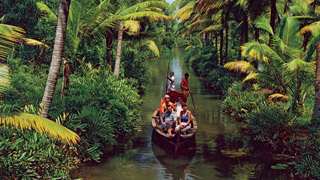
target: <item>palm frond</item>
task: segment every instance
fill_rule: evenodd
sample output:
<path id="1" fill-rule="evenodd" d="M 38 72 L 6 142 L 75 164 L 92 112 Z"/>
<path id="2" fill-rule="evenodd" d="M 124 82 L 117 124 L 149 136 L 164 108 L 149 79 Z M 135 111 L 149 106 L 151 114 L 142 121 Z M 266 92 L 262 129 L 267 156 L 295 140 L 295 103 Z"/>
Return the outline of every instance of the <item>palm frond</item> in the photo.
<path id="1" fill-rule="evenodd" d="M 21 130 L 28 129 L 33 129 L 40 133 L 45 133 L 49 134 L 52 138 L 65 143 L 72 144 L 76 144 L 80 141 L 80 137 L 75 133 L 67 128 L 48 119 L 33 114 L 23 113 L 1 113 L 0 118 L 0 124 L 2 125 L 6 125 L 11 126 L 18 129 L 19 127 Z"/>
<path id="2" fill-rule="evenodd" d="M 247 82 L 248 81 L 255 80 L 259 82 L 262 82 L 267 83 L 271 85 L 276 86 L 278 85 L 277 81 L 274 78 L 274 77 L 266 75 L 267 74 L 259 73 L 252 73 L 247 76 L 246 77 L 243 81 L 243 83 Z"/>
<path id="3" fill-rule="evenodd" d="M 180 9 L 173 15 L 173 19 L 175 19 L 180 18 L 178 19 L 182 22 L 189 19 L 191 15 L 194 11 L 194 9 L 195 1 L 192 1 L 190 2 L 185 6 Z"/>
<path id="4" fill-rule="evenodd" d="M 308 67 L 312 66 L 312 64 L 305 61 L 301 59 L 295 59 L 287 63 L 284 63 L 283 66 L 284 67 L 290 72 L 294 72 L 300 69 L 301 70 L 306 68 L 304 67 Z"/>
<path id="5" fill-rule="evenodd" d="M 274 33 L 271 26 L 269 22 L 265 17 L 261 16 L 257 18 L 258 19 L 254 21 L 255 26 L 258 28 L 262 29 L 273 35 L 274 35 Z"/>
<path id="6" fill-rule="evenodd" d="M 160 57 L 160 52 L 158 47 L 156 43 L 152 40 L 148 39 L 148 41 L 147 39 L 145 43 L 146 45 L 149 49 L 151 51 L 158 57 Z"/>
<path id="7" fill-rule="evenodd" d="M 258 71 L 257 69 L 248 62 L 244 61 L 232 61 L 234 62 L 229 62 L 224 65 L 225 68 L 231 71 L 232 71 L 243 73 L 257 73 Z"/>
<path id="8" fill-rule="evenodd" d="M 289 100 L 289 96 L 277 93 L 275 94 L 273 94 L 268 97 L 268 100 L 272 102 L 276 101 L 274 100 L 279 100 L 284 102 L 288 102 Z"/>
<path id="9" fill-rule="evenodd" d="M 57 17 L 56 15 L 45 3 L 41 2 L 36 2 L 36 4 L 37 6 L 40 11 L 41 12 L 45 14 L 48 19 L 53 21 L 57 21 Z"/>
<path id="10" fill-rule="evenodd" d="M 21 43 L 22 39 L 24 36 L 25 31 L 22 28 L 15 26 L 4 24 L 0 24 L 0 60 L 6 60 L 7 56 L 12 52 L 13 45 L 14 46 L 18 44 Z"/>
<path id="11" fill-rule="evenodd" d="M 24 44 L 31 46 L 37 46 L 42 47 L 49 48 L 49 46 L 45 44 L 40 41 L 33 39 L 27 38 L 23 38 Z"/>
<path id="12" fill-rule="evenodd" d="M 119 15 L 123 16 L 134 13 L 141 11 L 145 11 L 148 8 L 156 7 L 158 8 L 162 8 L 167 7 L 170 5 L 166 2 L 162 1 L 144 1 L 146 2 L 142 2 L 134 5 L 126 9 L 121 11 L 120 13 L 119 11 Z"/>
<path id="13" fill-rule="evenodd" d="M 303 58 L 306 62 L 310 62 L 313 61 L 312 57 L 316 49 L 316 43 L 320 41 L 320 34 L 318 35 L 313 38 L 312 39 L 309 44 L 306 52 L 305 53 L 304 58 Z"/>
<path id="14" fill-rule="evenodd" d="M 320 21 L 316 21 L 318 22 L 315 22 L 306 26 L 303 27 L 300 31 L 300 35 L 303 35 L 310 32 L 311 33 L 315 36 L 317 36 L 319 34 L 320 28 Z"/>
<path id="15" fill-rule="evenodd" d="M 2 93 L 6 91 L 10 83 L 9 78 L 9 70 L 7 65 L 1 64 L 0 65 L 0 97 Z"/>
<path id="16" fill-rule="evenodd" d="M 128 21 L 124 21 L 123 26 L 124 24 L 124 28 L 128 30 L 128 31 L 132 33 L 137 34 L 140 32 L 141 26 L 139 21 L 131 20 L 126 20 Z"/>
<path id="17" fill-rule="evenodd" d="M 208 10 L 213 11 L 219 9 L 224 6 L 224 5 L 226 1 L 224 0 L 217 0 L 213 1 L 203 0 L 197 0 L 196 4 L 195 5 L 197 9 L 201 12 L 205 12 L 206 10 L 208 13 Z"/>
<path id="18" fill-rule="evenodd" d="M 223 28 L 222 24 L 215 24 L 217 25 L 213 25 L 208 27 L 204 29 L 199 33 L 197 34 L 200 35 L 204 33 L 214 31 L 218 31 L 222 29 Z"/>
<path id="19" fill-rule="evenodd" d="M 280 27 L 280 38 L 286 46 L 293 47 L 298 43 L 298 38 L 297 36 L 299 32 L 299 21 L 296 19 L 291 17 L 285 16 L 283 18 L 284 25 Z"/>
<path id="20" fill-rule="evenodd" d="M 242 50 L 242 55 L 246 57 L 249 56 L 260 61 L 261 62 L 267 62 L 271 59 L 281 61 L 279 62 L 284 62 L 283 60 L 275 51 L 265 44 L 262 44 L 256 41 L 255 41 L 244 44 L 241 48 Z"/>
<path id="21" fill-rule="evenodd" d="M 171 17 L 168 16 L 157 12 L 147 11 L 141 11 L 143 12 L 138 12 L 132 13 L 124 16 L 123 15 L 121 19 L 126 20 L 136 20 L 144 18 L 146 18 L 152 21 L 165 20 L 171 20 Z"/>

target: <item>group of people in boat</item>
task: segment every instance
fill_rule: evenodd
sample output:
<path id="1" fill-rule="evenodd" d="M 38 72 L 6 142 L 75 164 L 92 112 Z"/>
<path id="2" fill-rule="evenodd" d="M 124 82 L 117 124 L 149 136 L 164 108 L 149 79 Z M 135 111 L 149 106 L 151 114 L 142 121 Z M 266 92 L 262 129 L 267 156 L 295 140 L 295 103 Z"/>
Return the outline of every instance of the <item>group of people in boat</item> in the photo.
<path id="1" fill-rule="evenodd" d="M 169 95 L 171 91 L 175 91 L 175 87 L 174 83 L 175 79 L 174 76 L 174 72 L 170 72 L 170 77 L 167 77 L 168 81 L 167 92 L 164 97 L 164 103 L 162 100 L 161 105 L 161 106 L 158 111 L 160 111 L 158 113 L 160 118 L 158 126 L 159 130 L 163 132 L 167 131 L 170 136 L 173 132 L 176 134 L 180 133 L 184 135 L 188 134 L 187 133 L 191 128 L 191 111 L 189 111 L 186 102 L 186 100 L 189 94 L 188 81 L 189 74 L 185 72 L 185 76 L 181 83 L 180 82 L 180 87 L 182 91 L 182 96 L 178 96 L 177 101 L 175 102 L 171 99 L 170 95 Z"/>

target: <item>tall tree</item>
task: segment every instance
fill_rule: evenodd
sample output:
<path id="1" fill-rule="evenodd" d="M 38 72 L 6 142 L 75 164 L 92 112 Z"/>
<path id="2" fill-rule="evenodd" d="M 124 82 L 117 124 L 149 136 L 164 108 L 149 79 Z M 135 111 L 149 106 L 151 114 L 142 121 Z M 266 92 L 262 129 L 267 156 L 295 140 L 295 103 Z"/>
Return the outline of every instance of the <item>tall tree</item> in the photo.
<path id="1" fill-rule="evenodd" d="M 66 34 L 68 16 L 70 4 L 71 0 L 60 0 L 58 15 L 57 21 L 56 34 L 53 52 L 51 63 L 45 90 L 42 100 L 43 109 L 40 115 L 43 117 L 48 117 L 49 110 L 51 105 L 55 90 L 60 71 L 62 60 L 64 50 L 64 46 Z"/>
<path id="2" fill-rule="evenodd" d="M 319 116 L 320 114 L 320 42 L 317 42 L 316 45 L 316 74 L 315 91 L 315 99 L 313 112 L 313 116 L 314 118 Z"/>

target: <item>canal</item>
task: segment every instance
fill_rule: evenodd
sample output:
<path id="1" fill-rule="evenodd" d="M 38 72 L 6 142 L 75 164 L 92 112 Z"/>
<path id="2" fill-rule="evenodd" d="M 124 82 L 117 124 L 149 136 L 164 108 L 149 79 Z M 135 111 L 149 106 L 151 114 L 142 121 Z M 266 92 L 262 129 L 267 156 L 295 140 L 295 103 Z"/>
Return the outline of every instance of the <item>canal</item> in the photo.
<path id="1" fill-rule="evenodd" d="M 98 165 L 81 167 L 77 173 L 77 177 L 82 179 L 89 180 L 153 180 L 170 179 L 177 180 L 181 179 L 190 180 L 194 180 L 201 179 L 205 180 L 236 179 L 282 179 L 281 172 L 272 170 L 263 155 L 256 154 L 242 157 L 225 151 L 226 147 L 238 146 L 238 141 L 244 138 L 238 131 L 240 129 L 240 125 L 234 122 L 226 115 L 222 112 L 221 105 L 222 102 L 221 97 L 214 95 L 206 88 L 201 83 L 200 79 L 196 76 L 191 68 L 185 62 L 183 58 L 184 51 L 176 49 L 171 53 L 161 58 L 161 60 L 154 60 L 145 62 L 147 67 L 150 78 L 146 94 L 143 98 L 143 104 L 141 108 L 142 122 L 141 130 L 137 133 L 134 143 L 133 148 L 122 154 L 110 158 Z M 196 147 L 195 152 L 177 157 L 171 156 L 151 141 L 152 129 L 150 124 L 152 115 L 155 109 L 159 107 L 160 103 L 160 98 L 165 94 L 166 74 L 169 61 L 169 71 L 174 71 L 176 80 L 176 90 L 180 90 L 179 85 L 184 73 L 189 71 L 189 86 L 192 91 L 195 107 L 197 108 L 193 109 L 191 97 L 189 95 L 188 104 L 189 110 L 193 111 L 198 123 L 198 130 L 196 136 Z"/>

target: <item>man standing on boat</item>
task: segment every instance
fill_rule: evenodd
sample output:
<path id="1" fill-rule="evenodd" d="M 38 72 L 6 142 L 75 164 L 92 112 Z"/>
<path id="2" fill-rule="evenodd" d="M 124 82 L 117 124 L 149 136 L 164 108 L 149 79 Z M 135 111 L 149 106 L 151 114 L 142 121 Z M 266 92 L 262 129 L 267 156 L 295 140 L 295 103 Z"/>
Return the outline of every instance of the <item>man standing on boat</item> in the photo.
<path id="1" fill-rule="evenodd" d="M 185 78 L 181 81 L 180 86 L 181 90 L 184 94 L 186 101 L 189 95 L 189 90 L 190 92 L 188 85 L 188 81 L 189 73 L 185 73 L 184 77 L 185 75 Z"/>
<path id="2" fill-rule="evenodd" d="M 168 106 L 167 104 L 167 109 L 160 118 L 161 122 L 161 125 L 159 126 L 158 127 L 161 132 L 168 131 L 168 134 L 171 135 L 172 135 L 172 130 L 176 127 L 174 127 L 177 120 L 177 116 L 175 112 L 174 113 L 173 108 L 171 104 L 169 104 Z"/>
<path id="3" fill-rule="evenodd" d="M 170 77 L 167 76 L 166 78 L 168 79 L 168 83 L 167 92 L 168 93 L 171 91 L 175 91 L 175 85 L 174 84 L 175 80 L 174 76 L 174 72 L 170 72 Z"/>

